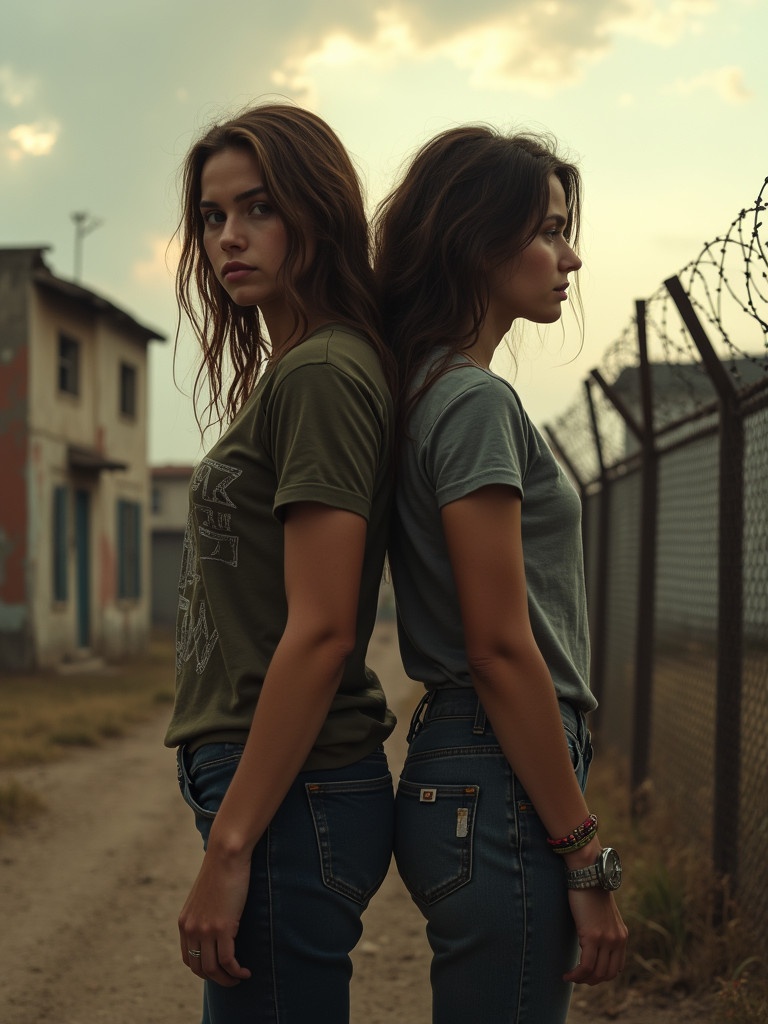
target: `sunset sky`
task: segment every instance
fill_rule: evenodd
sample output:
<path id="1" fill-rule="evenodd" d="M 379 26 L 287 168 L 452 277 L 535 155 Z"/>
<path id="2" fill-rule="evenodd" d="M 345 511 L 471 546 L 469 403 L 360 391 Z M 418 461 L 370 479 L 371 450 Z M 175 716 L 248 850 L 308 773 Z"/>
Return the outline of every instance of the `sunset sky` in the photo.
<path id="1" fill-rule="evenodd" d="M 151 345 L 151 462 L 191 462 L 201 454 L 189 398 L 174 387 L 171 373 L 176 304 L 165 252 L 177 218 L 177 170 L 187 147 L 204 125 L 253 101 L 285 97 L 312 108 L 338 131 L 362 173 L 373 207 L 410 153 L 427 138 L 451 124 L 484 121 L 504 129 L 547 127 L 580 164 L 585 178 L 584 269 L 580 276 L 586 319 L 583 349 L 571 320 L 524 344 L 515 383 L 530 413 L 543 424 L 571 402 L 586 375 L 631 319 L 635 299 L 646 297 L 753 203 L 768 172 L 766 133 L 768 0 L 405 0 L 379 3 L 351 0 L 231 0 L 226 5 L 183 0 L 134 0 L 129 4 L 75 0 L 11 1 L 4 10 L 0 52 L 0 245 L 47 245 L 49 266 L 62 278 L 74 275 L 74 211 L 84 211 L 99 222 L 84 240 L 82 282 L 168 336 L 168 343 Z M 179 368 L 182 385 L 196 354 L 187 334 L 182 336 Z"/>

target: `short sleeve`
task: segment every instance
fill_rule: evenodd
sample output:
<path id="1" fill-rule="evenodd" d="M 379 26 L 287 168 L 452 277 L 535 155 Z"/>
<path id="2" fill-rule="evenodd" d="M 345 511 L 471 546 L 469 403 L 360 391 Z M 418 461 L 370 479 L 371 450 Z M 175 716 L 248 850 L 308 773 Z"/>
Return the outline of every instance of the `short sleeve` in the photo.
<path id="1" fill-rule="evenodd" d="M 422 469 L 430 481 L 440 507 L 466 496 L 481 487 L 493 484 L 502 484 L 514 487 L 522 496 L 525 474 L 528 433 L 527 425 L 513 393 L 503 382 L 485 376 L 475 384 L 463 388 L 442 405 L 426 435 L 420 454 Z"/>
<path id="2" fill-rule="evenodd" d="M 382 446 L 383 425 L 374 395 L 364 383 L 329 362 L 305 364 L 291 371 L 273 391 L 268 409 L 269 431 L 277 481 L 273 510 L 278 519 L 283 517 L 285 507 L 291 503 L 311 501 L 354 512 L 368 519 Z"/>

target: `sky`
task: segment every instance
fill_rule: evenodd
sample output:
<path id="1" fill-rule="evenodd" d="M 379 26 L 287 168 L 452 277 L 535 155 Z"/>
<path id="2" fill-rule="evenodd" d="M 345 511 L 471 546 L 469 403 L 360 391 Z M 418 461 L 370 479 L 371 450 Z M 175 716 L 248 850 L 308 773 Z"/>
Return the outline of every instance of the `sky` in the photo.
<path id="1" fill-rule="evenodd" d="M 132 0 L 131 4 L 89 0 L 8 0 L 0 40 L 0 246 L 48 246 L 47 262 L 56 275 L 70 279 L 75 274 L 75 213 L 87 214 L 80 280 L 168 338 L 150 345 L 150 459 L 153 464 L 194 462 L 203 452 L 188 393 L 198 350 L 189 332 L 181 330 L 174 374 L 175 307 L 172 258 L 166 252 L 178 218 L 178 170 L 188 147 L 206 125 L 254 102 L 284 98 L 313 109 L 339 133 L 361 173 L 371 208 L 383 196 L 418 146 L 447 126 L 480 121 L 504 130 L 547 129 L 583 170 L 585 197 L 580 285 L 584 306 L 583 338 L 571 316 L 561 326 L 524 334 L 515 369 L 507 358 L 494 365 L 513 380 L 531 416 L 542 425 L 555 419 L 574 401 L 587 375 L 632 319 L 635 299 L 648 297 L 753 203 L 768 172 L 766 132 L 768 0 L 373 0 L 233 0 L 220 4 L 190 0 Z"/>

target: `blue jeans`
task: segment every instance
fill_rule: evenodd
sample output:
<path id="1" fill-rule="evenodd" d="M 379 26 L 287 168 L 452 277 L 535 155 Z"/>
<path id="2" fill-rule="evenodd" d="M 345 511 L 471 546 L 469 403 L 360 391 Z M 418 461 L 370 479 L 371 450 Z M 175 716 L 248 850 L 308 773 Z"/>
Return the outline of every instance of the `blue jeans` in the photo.
<path id="1" fill-rule="evenodd" d="M 251 978 L 230 989 L 206 981 L 202 1024 L 344 1024 L 349 1018 L 349 985 L 352 969 L 349 953 L 361 937 L 361 914 L 386 875 L 391 857 L 393 820 L 393 788 L 385 753 L 380 749 L 360 761 L 341 769 L 300 772 L 253 854 L 250 887 L 236 942 L 237 960 L 252 971 Z M 184 797 L 195 813 L 197 827 L 206 845 L 213 819 L 235 771 L 243 749 L 238 743 L 207 744 L 190 755 L 182 747 L 178 754 L 179 783 Z"/>
<path id="2" fill-rule="evenodd" d="M 411 895 L 427 921 L 427 934 L 432 951 L 433 1024 L 466 1024 L 467 1020 L 488 1024 L 559 1024 L 566 1021 L 572 986 L 562 981 L 562 975 L 578 961 L 578 944 L 568 902 L 564 865 L 546 844 L 546 832 L 519 780 L 515 777 L 472 689 L 434 691 L 417 709 L 412 722 L 409 750 L 397 791 L 395 818 L 395 853 L 398 869 Z M 591 741 L 583 715 L 561 701 L 561 713 L 575 771 L 583 790 L 591 757 Z"/>

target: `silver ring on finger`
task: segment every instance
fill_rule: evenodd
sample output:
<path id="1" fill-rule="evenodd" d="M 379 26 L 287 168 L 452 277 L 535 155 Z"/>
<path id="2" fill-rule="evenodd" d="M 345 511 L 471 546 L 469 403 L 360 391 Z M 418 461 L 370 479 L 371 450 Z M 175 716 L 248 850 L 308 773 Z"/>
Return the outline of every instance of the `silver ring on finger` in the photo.
<path id="1" fill-rule="evenodd" d="M 195 958 L 200 958 L 201 956 L 201 950 L 197 950 L 189 949 L 189 947 L 187 951 L 190 956 L 191 956 Z"/>

